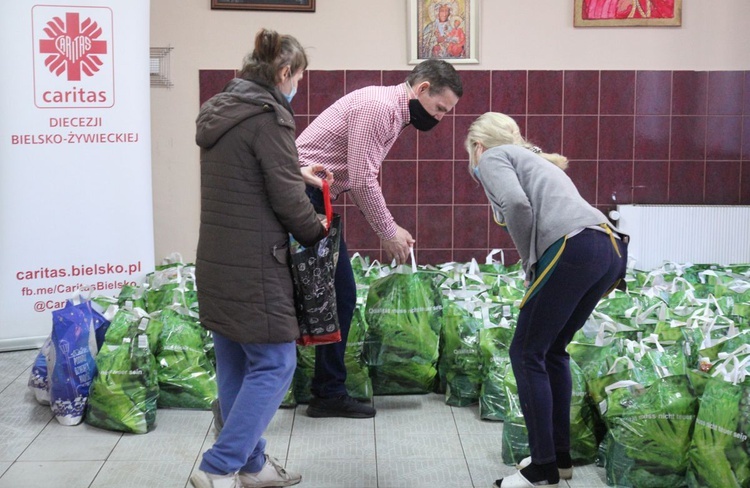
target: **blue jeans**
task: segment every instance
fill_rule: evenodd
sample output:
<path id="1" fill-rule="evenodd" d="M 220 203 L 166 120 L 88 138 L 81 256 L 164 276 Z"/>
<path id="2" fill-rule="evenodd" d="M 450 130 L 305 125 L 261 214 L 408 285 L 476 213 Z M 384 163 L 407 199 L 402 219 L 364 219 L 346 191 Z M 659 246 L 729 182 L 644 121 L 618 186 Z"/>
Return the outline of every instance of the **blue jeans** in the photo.
<path id="1" fill-rule="evenodd" d="M 323 398 L 329 398 L 347 394 L 345 383 L 347 374 L 344 359 L 344 355 L 354 310 L 356 306 L 356 285 L 342 227 L 341 239 L 334 284 L 336 293 L 337 312 L 341 334 L 341 342 L 319 346 L 315 346 L 315 369 L 311 388 L 313 395 Z M 322 192 L 318 189 L 307 186 L 307 193 L 316 211 L 321 214 L 325 214 Z"/>
<path id="2" fill-rule="evenodd" d="M 538 465 L 556 461 L 556 452 L 570 452 L 570 408 L 572 385 L 567 347 L 576 332 L 583 326 L 598 302 L 617 280 L 624 276 L 627 262 L 627 246 L 621 240 L 615 240 L 622 257 L 618 256 L 608 235 L 596 230 L 587 229 L 569 239 L 553 273 L 539 291 L 521 308 L 510 350 L 511 363 L 518 387 L 518 393 L 528 432 L 531 458 Z"/>
<path id="3" fill-rule="evenodd" d="M 213 447 L 204 453 L 199 469 L 212 474 L 227 474 L 239 471 L 254 473 L 260 471 L 264 465 L 266 440 L 262 436 L 277 410 L 290 386 L 296 366 L 296 342 L 268 344 L 239 343 L 213 332 L 217 366 L 218 395 L 224 425 Z"/>

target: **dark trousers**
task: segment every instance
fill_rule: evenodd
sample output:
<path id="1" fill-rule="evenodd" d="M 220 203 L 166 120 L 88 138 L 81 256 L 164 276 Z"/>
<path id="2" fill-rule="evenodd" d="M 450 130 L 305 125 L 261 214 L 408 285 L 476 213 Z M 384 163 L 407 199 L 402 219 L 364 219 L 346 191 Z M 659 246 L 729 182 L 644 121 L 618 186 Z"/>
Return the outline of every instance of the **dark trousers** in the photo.
<path id="1" fill-rule="evenodd" d="M 570 452 L 570 409 L 572 385 L 567 347 L 576 332 L 583 326 L 598 302 L 617 280 L 624 276 L 627 262 L 627 245 L 616 239 L 622 257 L 617 255 L 610 236 L 596 230 L 587 229 L 567 240 L 565 248 L 551 276 L 538 292 L 528 300 L 520 312 L 515 333 L 510 348 L 511 363 L 518 387 L 518 393 L 528 432 L 532 461 L 538 465 L 556 461 L 556 452 Z"/>
<path id="2" fill-rule="evenodd" d="M 337 303 L 337 311 L 342 340 L 338 343 L 316 346 L 315 369 L 311 387 L 313 395 L 323 398 L 330 398 L 347 394 L 345 383 L 347 373 L 344 360 L 344 356 L 347 340 L 356 303 L 356 285 L 342 227 L 340 246 L 335 277 L 335 287 Z M 323 196 L 321 190 L 308 186 L 306 191 L 317 213 L 324 214 Z"/>

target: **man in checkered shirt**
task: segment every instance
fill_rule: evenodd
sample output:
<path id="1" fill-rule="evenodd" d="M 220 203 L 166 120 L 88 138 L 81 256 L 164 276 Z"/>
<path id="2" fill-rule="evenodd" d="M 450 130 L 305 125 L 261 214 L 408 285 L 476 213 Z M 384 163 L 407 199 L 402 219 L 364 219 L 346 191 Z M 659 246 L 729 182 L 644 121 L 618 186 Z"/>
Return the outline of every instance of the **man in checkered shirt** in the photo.
<path id="1" fill-rule="evenodd" d="M 334 179 L 331 189 L 332 199 L 346 191 L 381 240 L 382 246 L 388 257 L 401 264 L 407 260 L 415 241 L 409 232 L 397 224 L 386 206 L 378 178 L 382 162 L 400 134 L 409 124 L 422 131 L 430 130 L 454 107 L 463 93 L 461 80 L 453 66 L 442 60 L 428 59 L 415 67 L 402 84 L 391 86 L 370 86 L 349 93 L 325 110 L 303 132 L 296 140 L 301 166 L 322 165 Z M 376 414 L 374 407 L 356 401 L 348 395 L 345 385 L 346 374 L 344 355 L 347 338 L 356 302 L 356 287 L 347 248 L 342 236 L 335 281 L 339 322 L 343 340 L 339 343 L 316 347 L 315 371 L 312 383 L 313 396 L 306 413 L 312 417 L 370 418 Z M 308 181 L 308 194 L 317 211 L 323 213 L 322 192 Z"/>

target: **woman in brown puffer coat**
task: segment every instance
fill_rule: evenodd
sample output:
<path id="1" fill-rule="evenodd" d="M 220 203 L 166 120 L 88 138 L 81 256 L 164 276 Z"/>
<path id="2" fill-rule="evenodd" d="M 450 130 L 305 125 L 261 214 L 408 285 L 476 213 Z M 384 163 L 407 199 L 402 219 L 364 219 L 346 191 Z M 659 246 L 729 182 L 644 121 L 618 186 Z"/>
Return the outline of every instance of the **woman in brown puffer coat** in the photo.
<path id="1" fill-rule="evenodd" d="M 296 339 L 299 333 L 294 307 L 292 281 L 288 262 L 288 234 L 307 247 L 324 237 L 325 230 L 307 197 L 295 145 L 295 126 L 290 102 L 307 64 L 306 53 L 295 38 L 262 29 L 256 37 L 254 52 L 246 58 L 242 73 L 202 106 L 197 121 L 196 143 L 201 147 L 201 222 L 196 264 L 196 274 L 201 324 L 213 332 L 217 362 L 219 397 L 224 424 L 216 443 L 204 455 L 200 467 L 190 479 L 195 487 L 244 486 L 288 486 L 299 482 L 302 476 L 288 472 L 265 453 L 265 440 L 262 435 L 289 388 L 296 365 Z"/>

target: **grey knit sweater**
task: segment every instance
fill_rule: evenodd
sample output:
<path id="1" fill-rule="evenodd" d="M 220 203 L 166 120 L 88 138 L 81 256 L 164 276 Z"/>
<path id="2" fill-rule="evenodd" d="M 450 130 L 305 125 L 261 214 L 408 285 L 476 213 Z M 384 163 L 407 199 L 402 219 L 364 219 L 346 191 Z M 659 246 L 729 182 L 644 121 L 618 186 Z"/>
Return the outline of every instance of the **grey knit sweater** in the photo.
<path id="1" fill-rule="evenodd" d="M 536 263 L 548 247 L 567 234 L 585 227 L 609 222 L 605 215 L 583 199 L 572 181 L 563 170 L 544 158 L 520 146 L 514 145 L 503 145 L 486 150 L 481 156 L 478 167 L 480 180 L 492 207 L 497 223 L 506 227 L 521 257 L 524 270 L 528 276 Z"/>

